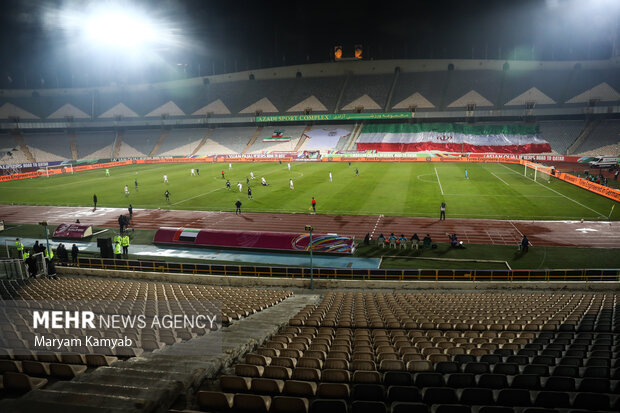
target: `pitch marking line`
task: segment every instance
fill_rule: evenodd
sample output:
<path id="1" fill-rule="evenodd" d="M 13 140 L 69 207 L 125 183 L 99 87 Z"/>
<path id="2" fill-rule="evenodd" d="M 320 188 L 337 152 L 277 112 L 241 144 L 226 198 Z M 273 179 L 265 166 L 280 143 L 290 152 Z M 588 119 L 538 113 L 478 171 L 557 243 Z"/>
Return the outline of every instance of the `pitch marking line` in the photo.
<path id="1" fill-rule="evenodd" d="M 223 189 L 225 188 L 219 188 L 212 190 L 195 196 L 179 201 L 171 204 L 171 205 L 175 205 L 186 202 L 187 201 L 204 196 L 219 190 Z"/>
<path id="2" fill-rule="evenodd" d="M 519 234 L 522 239 L 523 237 L 523 233 L 516 227 L 512 221 L 509 221 L 510 223 Z M 534 245 L 528 238 L 529 244 L 529 245 L 534 246 Z M 519 244 L 520 246 L 520 242 L 519 240 Z"/>
<path id="3" fill-rule="evenodd" d="M 494 173 L 492 172 L 490 172 L 490 173 L 502 182 L 508 186 L 510 186 L 509 184 L 500 177 Z"/>
<path id="4" fill-rule="evenodd" d="M 438 172 L 435 166 L 434 168 L 435 172 L 439 186 L 440 186 L 441 194 L 444 195 L 444 191 L 443 191 L 441 183 L 438 175 Z"/>
<path id="5" fill-rule="evenodd" d="M 597 214 L 601 217 L 605 218 L 605 216 L 599 212 L 573 199 L 559 192 L 540 183 L 536 181 L 535 181 L 531 178 L 527 177 L 527 179 L 529 179 L 536 183 L 542 187 L 560 195 L 569 200 L 593 212 Z M 518 175 L 521 176 L 521 174 L 508 167 L 503 164 L 499 164 L 506 168 Z"/>

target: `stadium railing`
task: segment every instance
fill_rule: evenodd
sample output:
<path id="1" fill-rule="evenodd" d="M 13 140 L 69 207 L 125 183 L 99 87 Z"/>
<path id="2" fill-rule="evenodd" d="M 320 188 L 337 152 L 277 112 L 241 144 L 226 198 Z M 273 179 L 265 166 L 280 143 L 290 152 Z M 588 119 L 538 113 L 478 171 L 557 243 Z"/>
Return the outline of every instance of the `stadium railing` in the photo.
<path id="1" fill-rule="evenodd" d="M 313 268 L 313 275 L 315 279 L 339 279 L 413 281 L 520 281 L 550 282 L 554 281 L 569 282 L 620 281 L 620 269 L 565 269 L 543 270 L 529 270 L 433 269 L 351 269 L 329 268 Z M 77 266 L 81 268 L 96 268 L 108 270 L 134 271 L 189 274 L 198 275 L 212 275 L 258 277 L 310 278 L 310 268 L 296 267 L 230 265 L 200 263 L 185 263 L 173 262 L 94 258 L 79 258 Z"/>

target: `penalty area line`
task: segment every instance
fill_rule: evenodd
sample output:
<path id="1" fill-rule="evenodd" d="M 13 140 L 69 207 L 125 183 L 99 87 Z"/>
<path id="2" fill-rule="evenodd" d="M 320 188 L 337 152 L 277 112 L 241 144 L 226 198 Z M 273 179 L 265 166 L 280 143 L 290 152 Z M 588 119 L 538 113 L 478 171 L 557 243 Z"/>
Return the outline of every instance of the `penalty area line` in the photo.
<path id="1" fill-rule="evenodd" d="M 500 177 L 494 173 L 492 172 L 490 172 L 490 173 L 502 182 L 508 186 L 510 186 L 509 184 Z"/>
<path id="2" fill-rule="evenodd" d="M 206 192 L 189 198 L 183 200 L 170 204 L 171 205 L 178 205 L 178 204 L 186 202 L 190 200 L 204 196 L 219 190 L 224 188 L 219 188 L 211 191 Z"/>
<path id="3" fill-rule="evenodd" d="M 529 179 L 542 187 L 551 191 L 577 204 L 597 214 L 601 217 L 606 218 L 604 215 L 597 211 L 571 198 L 566 195 L 559 192 L 540 183 L 529 177 L 525 178 Z M 518 172 L 508 167 L 503 164 L 500 164 L 500 165 L 520 176 L 522 175 Z"/>

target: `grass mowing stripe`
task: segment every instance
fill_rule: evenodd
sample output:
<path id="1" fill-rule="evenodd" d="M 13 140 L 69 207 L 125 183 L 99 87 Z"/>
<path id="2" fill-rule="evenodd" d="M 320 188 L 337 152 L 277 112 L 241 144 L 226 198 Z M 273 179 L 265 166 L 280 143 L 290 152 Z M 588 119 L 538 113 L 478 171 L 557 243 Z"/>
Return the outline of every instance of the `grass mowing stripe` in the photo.
<path id="1" fill-rule="evenodd" d="M 597 214 L 602 218 L 606 218 L 604 215 L 597 211 L 563 194 L 536 181 L 526 176 L 526 177 L 544 188 L 545 188 L 564 197 L 565 198 Z M 506 168 L 518 175 L 521 176 L 521 174 L 517 172 L 503 164 L 499 164 Z"/>
<path id="2" fill-rule="evenodd" d="M 437 169 L 436 167 L 434 168 L 437 179 L 441 192 L 442 195 L 444 195 L 443 189 L 441 183 L 441 182 L 438 175 Z"/>
<path id="3" fill-rule="evenodd" d="M 510 186 L 509 184 L 500 177 L 495 174 L 496 173 L 491 172 L 490 173 L 502 182 L 508 186 Z"/>

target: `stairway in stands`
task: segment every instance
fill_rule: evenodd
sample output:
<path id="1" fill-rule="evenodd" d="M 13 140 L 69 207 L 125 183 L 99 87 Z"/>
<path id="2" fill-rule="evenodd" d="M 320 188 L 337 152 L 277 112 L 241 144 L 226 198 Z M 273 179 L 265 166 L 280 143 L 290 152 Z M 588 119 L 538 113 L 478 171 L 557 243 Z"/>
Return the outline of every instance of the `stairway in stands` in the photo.
<path id="1" fill-rule="evenodd" d="M 158 141 L 155 145 L 153 149 L 149 154 L 149 156 L 154 156 L 158 151 L 162 143 L 163 143 L 167 136 L 169 132 L 169 130 L 165 129 L 163 130 L 162 131 L 160 137 Z"/>
<path id="2" fill-rule="evenodd" d="M 19 147 L 23 154 L 25 155 L 29 162 L 35 163 L 36 161 L 34 157 L 25 143 L 23 139 L 23 138 L 19 132 L 16 132 L 12 134 L 12 135 Z"/>
<path id="3" fill-rule="evenodd" d="M 250 148 L 256 141 L 256 140 L 261 132 L 262 132 L 263 127 L 258 127 L 255 132 L 254 134 L 242 152 L 242 154 L 246 154 L 247 152 Z"/>
<path id="4" fill-rule="evenodd" d="M 201 148 L 205 145 L 209 137 L 214 131 L 216 129 L 212 128 L 214 129 L 209 129 L 203 138 L 191 154 L 191 156 L 193 156 L 197 153 L 198 153 Z"/>
<path id="5" fill-rule="evenodd" d="M 78 160 L 78 151 L 76 139 L 76 136 L 74 132 L 72 132 L 68 134 L 72 156 L 72 160 Z"/>
<path id="6" fill-rule="evenodd" d="M 307 137 L 306 133 L 310 131 L 312 128 L 312 126 L 307 126 L 304 130 L 299 141 L 298 142 L 294 150 L 295 152 L 299 151 L 304 144 L 308 137 Z"/>

